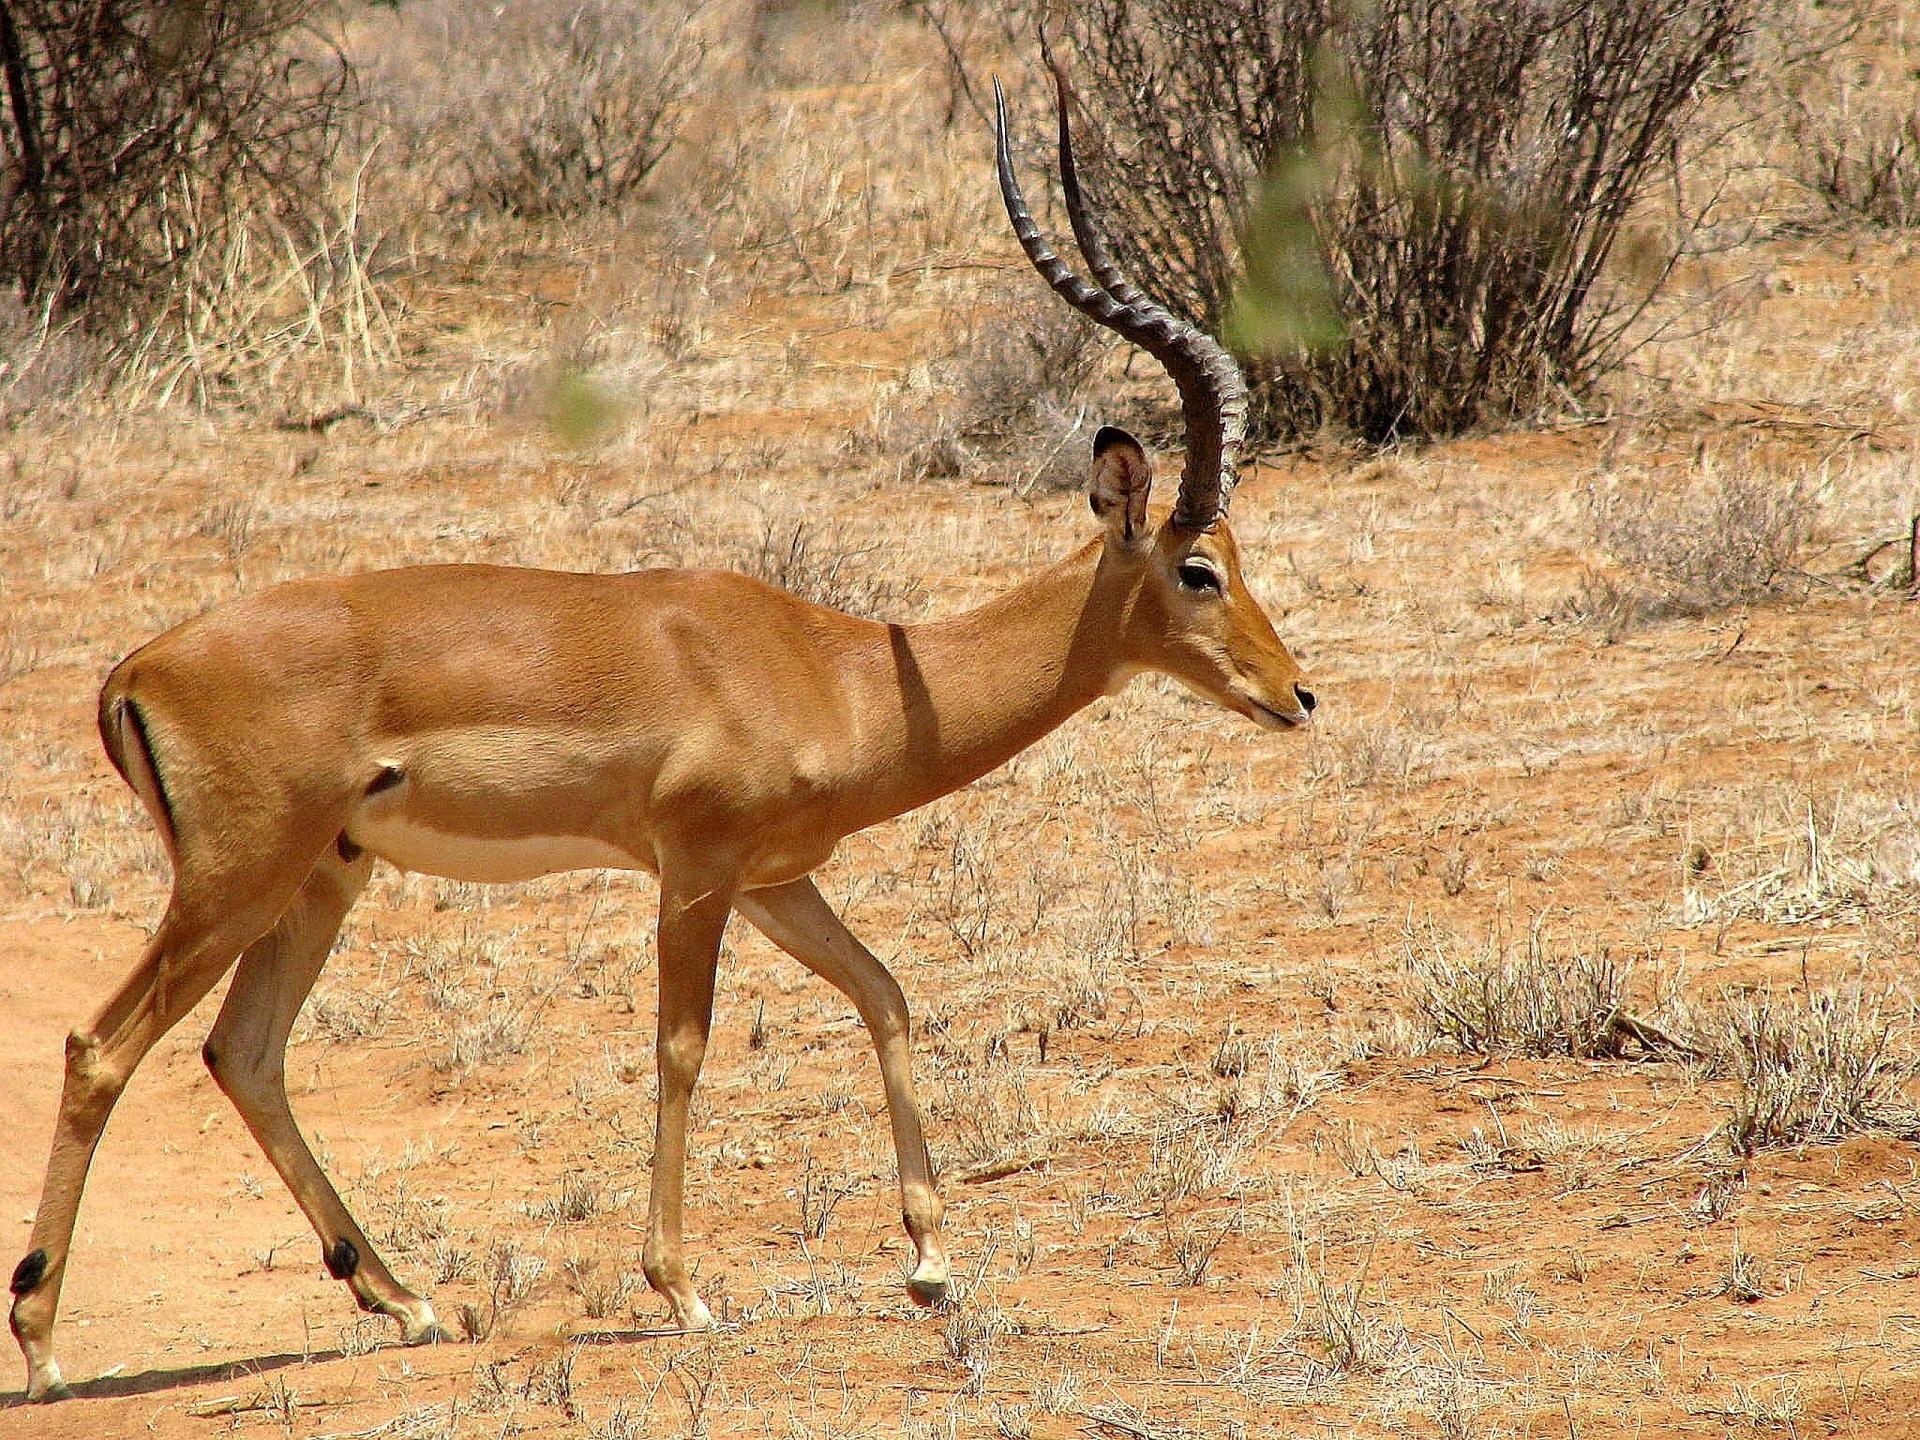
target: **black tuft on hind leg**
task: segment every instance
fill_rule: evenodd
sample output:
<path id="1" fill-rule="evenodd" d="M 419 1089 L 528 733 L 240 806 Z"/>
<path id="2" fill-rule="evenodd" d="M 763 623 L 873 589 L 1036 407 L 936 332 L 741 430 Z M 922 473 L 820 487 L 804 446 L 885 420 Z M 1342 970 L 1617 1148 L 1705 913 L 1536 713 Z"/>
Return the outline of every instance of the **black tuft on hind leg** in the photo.
<path id="1" fill-rule="evenodd" d="M 15 1268 L 10 1281 L 10 1292 L 16 1297 L 22 1297 L 36 1289 L 44 1278 L 49 1264 L 49 1258 L 45 1248 L 37 1248 L 24 1257 Z"/>
<path id="2" fill-rule="evenodd" d="M 327 1269 L 334 1279 L 344 1281 L 351 1279 L 359 1267 L 360 1259 L 359 1252 L 350 1240 L 342 1237 L 324 1252 L 324 1261 Z"/>

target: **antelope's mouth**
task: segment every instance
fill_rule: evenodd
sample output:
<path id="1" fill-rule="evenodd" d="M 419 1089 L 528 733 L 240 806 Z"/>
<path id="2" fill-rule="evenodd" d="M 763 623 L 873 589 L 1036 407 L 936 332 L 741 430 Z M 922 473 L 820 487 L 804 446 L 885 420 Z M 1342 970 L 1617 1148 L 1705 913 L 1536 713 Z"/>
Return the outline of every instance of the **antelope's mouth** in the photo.
<path id="1" fill-rule="evenodd" d="M 1275 730 L 1293 730 L 1306 726 L 1310 713 L 1303 708 L 1297 708 L 1291 712 L 1285 712 L 1248 697 L 1247 701 L 1249 717 L 1264 728 Z"/>

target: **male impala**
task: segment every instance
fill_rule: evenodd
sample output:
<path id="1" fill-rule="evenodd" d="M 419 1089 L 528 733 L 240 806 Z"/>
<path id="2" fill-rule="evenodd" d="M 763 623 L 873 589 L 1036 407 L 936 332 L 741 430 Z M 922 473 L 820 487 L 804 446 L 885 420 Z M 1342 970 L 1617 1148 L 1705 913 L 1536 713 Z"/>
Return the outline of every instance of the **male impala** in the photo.
<path id="1" fill-rule="evenodd" d="M 845 836 L 968 784 L 1139 671 L 1159 671 L 1270 729 L 1304 725 L 1315 701 L 1244 579 L 1227 517 L 1246 397 L 1237 368 L 1216 343 L 1141 296 L 1111 264 L 1077 187 L 1063 85 L 1059 112 L 1062 183 L 1074 230 L 1097 285 L 1078 278 L 1046 247 L 1013 176 L 1004 102 L 998 107 L 997 170 L 1006 207 L 1027 258 L 1068 303 L 1153 354 L 1178 386 L 1186 422 L 1185 468 L 1171 518 L 1148 521 L 1149 459 L 1125 431 L 1104 428 L 1094 440 L 1090 500 L 1104 532 L 1046 572 L 969 614 L 909 627 L 849 617 L 736 574 L 660 570 L 613 576 L 451 565 L 295 581 L 175 627 L 116 666 L 102 689 L 98 723 L 109 756 L 157 824 L 175 870 L 173 897 L 139 965 L 67 1045 L 64 1088 L 30 1251 L 13 1272 L 11 1323 L 27 1359 L 30 1398 L 65 1394 L 51 1339 L 81 1191 L 108 1114 L 141 1057 L 239 960 L 204 1052 L 207 1064 L 318 1233 L 326 1267 L 366 1309 L 394 1317 L 408 1342 L 443 1338 L 430 1304 L 397 1282 L 346 1209 L 295 1125 L 282 1075 L 288 1032 L 375 857 L 438 877 L 505 882 L 586 866 L 645 870 L 659 877 L 658 1113 L 643 1270 L 684 1328 L 710 1325 L 682 1252 L 681 1198 L 689 1101 L 707 1045 L 719 942 L 734 910 L 852 1000 L 877 1046 L 915 1264 L 905 1284 L 915 1300 L 932 1305 L 948 1287 L 941 1210 L 909 1069 L 907 1004 L 895 979 L 832 913 L 809 877 Z"/>

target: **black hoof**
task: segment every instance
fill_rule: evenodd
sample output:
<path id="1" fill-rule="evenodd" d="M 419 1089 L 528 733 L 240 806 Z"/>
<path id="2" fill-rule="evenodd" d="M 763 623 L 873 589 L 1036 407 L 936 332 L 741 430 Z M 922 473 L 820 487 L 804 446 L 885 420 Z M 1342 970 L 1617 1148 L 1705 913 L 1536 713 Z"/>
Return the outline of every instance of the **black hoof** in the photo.
<path id="1" fill-rule="evenodd" d="M 907 1283 L 907 1289 L 910 1296 L 917 1304 L 929 1308 L 934 1308 L 945 1304 L 949 1295 L 949 1285 L 944 1281 L 936 1281 L 909 1279 Z"/>

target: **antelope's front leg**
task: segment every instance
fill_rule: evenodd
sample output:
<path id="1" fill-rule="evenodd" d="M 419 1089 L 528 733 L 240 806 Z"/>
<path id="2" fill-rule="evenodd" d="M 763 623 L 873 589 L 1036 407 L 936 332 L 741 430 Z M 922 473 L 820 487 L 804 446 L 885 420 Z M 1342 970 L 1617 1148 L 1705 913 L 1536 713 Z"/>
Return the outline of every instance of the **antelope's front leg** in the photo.
<path id="1" fill-rule="evenodd" d="M 950 1266 L 941 1238 L 943 1208 L 937 1192 L 910 1068 L 908 1009 L 900 985 L 885 967 L 847 928 L 807 877 L 784 885 L 745 893 L 735 899 L 736 908 L 770 939 L 851 999 L 872 1037 L 877 1052 L 896 1151 L 905 1227 L 915 1247 L 916 1263 L 906 1282 L 910 1296 L 920 1304 L 932 1306 L 946 1299 Z"/>
<path id="2" fill-rule="evenodd" d="M 655 1148 L 650 1180 L 648 1232 L 643 1254 L 643 1269 L 650 1286 L 668 1301 L 678 1326 L 691 1330 L 711 1328 L 712 1316 L 693 1288 L 683 1252 L 682 1201 L 689 1106 L 708 1044 L 719 948 L 731 906 L 731 889 L 698 884 L 682 884 L 663 874 L 658 931 L 659 995 L 656 1060 L 659 1090 Z"/>

